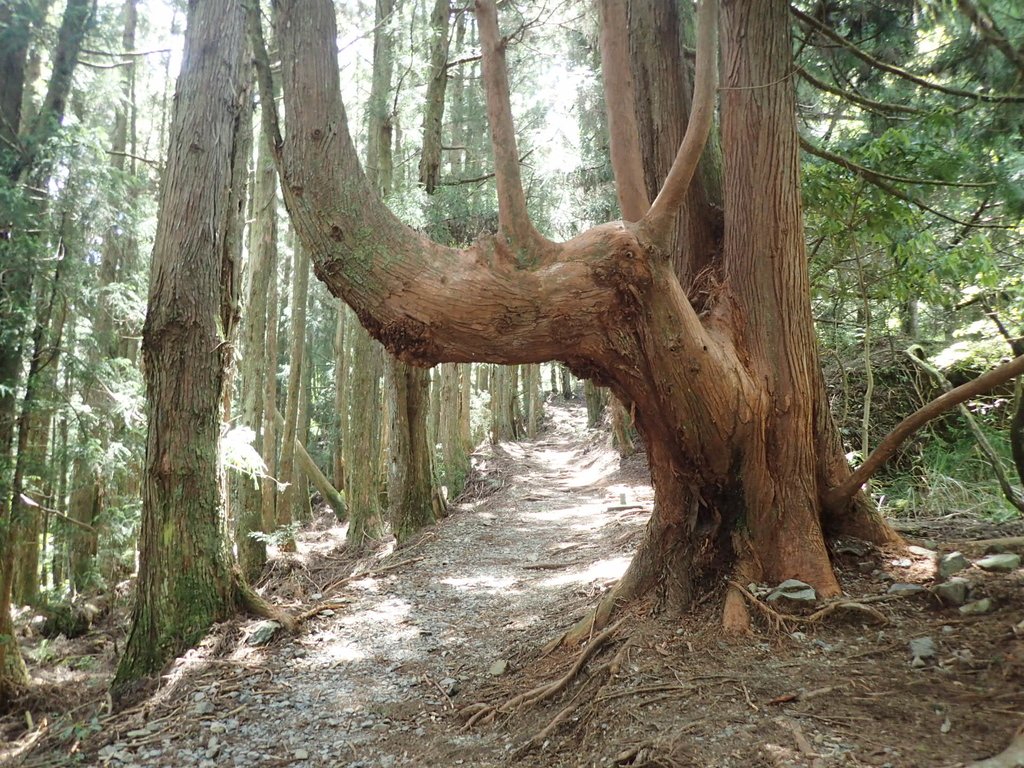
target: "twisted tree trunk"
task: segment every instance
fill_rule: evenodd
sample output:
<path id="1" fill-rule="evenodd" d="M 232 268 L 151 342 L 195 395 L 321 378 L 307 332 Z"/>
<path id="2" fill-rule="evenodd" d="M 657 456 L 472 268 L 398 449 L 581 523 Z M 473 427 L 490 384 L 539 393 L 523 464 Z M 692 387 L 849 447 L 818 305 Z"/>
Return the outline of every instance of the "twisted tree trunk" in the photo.
<path id="1" fill-rule="evenodd" d="M 826 509 L 822 499 L 850 473 L 827 409 L 813 330 L 803 238 L 787 5 L 779 0 L 743 0 L 730 4 L 722 18 L 721 143 L 725 169 L 719 214 L 707 166 L 698 171 L 714 111 L 717 14 L 714 0 L 705 0 L 700 12 L 698 56 L 687 129 L 664 179 L 652 192 L 643 143 L 635 127 L 611 133 L 620 148 L 615 176 L 643 197 L 624 209 L 627 220 L 596 227 L 563 244 L 547 241 L 530 224 L 520 183 L 504 60 L 493 3 L 477 2 L 498 191 L 500 232 L 461 250 L 439 246 L 400 223 L 381 203 L 359 167 L 338 92 L 333 8 L 327 0 L 281 0 L 279 16 L 288 132 L 280 147 L 284 197 L 299 235 L 311 247 L 317 276 L 353 308 L 363 325 L 394 354 L 411 363 L 487 361 L 506 365 L 560 359 L 577 375 L 608 387 L 634 410 L 647 450 L 656 497 L 647 533 L 626 575 L 599 614 L 606 617 L 615 602 L 658 587 L 668 607 L 682 611 L 709 574 L 772 582 L 798 577 L 827 597 L 840 592 L 825 546 L 825 527 L 858 531 L 881 543 L 898 538 L 862 504 L 843 503 Z M 739 593 L 730 593 L 724 607 L 726 626 L 740 631 L 748 622 Z M 662 36 L 639 42 L 666 56 L 679 41 Z M 628 23 L 607 29 L 604 44 L 613 48 Z M 618 41 L 620 55 L 628 54 L 630 41 Z"/>

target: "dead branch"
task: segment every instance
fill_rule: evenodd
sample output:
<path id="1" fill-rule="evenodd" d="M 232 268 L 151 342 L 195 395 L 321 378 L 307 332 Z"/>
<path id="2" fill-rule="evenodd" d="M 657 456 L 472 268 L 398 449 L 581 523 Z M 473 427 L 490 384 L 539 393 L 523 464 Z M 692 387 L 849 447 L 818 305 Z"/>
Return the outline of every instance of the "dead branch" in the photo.
<path id="1" fill-rule="evenodd" d="M 1024 513 L 1024 497 L 1012 485 L 1000 458 L 970 411 L 964 404 L 960 403 L 957 407 L 968 426 L 979 448 L 986 458 L 1006 499 L 1020 511 Z M 912 362 L 934 380 L 945 393 L 953 389 L 952 385 L 943 373 L 923 359 L 923 349 L 918 345 L 914 345 L 905 351 Z"/>
<path id="2" fill-rule="evenodd" d="M 953 407 L 979 394 L 986 392 L 1024 372 L 1024 354 L 944 394 L 922 407 L 905 419 L 886 436 L 858 469 L 851 474 L 847 480 L 826 493 L 823 502 L 826 509 L 834 512 L 847 503 L 860 488 L 895 452 L 904 441 L 924 425 Z"/>

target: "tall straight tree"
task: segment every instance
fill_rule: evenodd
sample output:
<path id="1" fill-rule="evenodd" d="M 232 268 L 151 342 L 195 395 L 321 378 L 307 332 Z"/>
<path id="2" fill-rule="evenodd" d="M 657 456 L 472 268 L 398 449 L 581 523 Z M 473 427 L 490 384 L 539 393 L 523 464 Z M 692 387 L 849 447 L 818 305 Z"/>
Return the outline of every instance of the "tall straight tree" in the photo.
<path id="1" fill-rule="evenodd" d="M 462 250 L 440 246 L 402 224 L 384 207 L 359 167 L 339 94 L 334 9 L 328 0 L 282 0 L 278 7 L 288 133 L 280 145 L 284 198 L 299 234 L 310 246 L 319 276 L 352 306 L 363 324 L 395 354 L 415 364 L 479 360 L 510 364 L 560 359 L 633 405 L 647 449 L 657 499 L 647 533 L 628 571 L 597 613 L 600 624 L 617 603 L 659 586 L 670 607 L 681 610 L 690 605 L 706 569 L 729 563 L 726 574 L 741 581 L 800 578 L 828 597 L 841 592 L 825 546 L 825 533 L 850 532 L 880 543 L 899 540 L 854 488 L 831 494 L 850 474 L 825 396 L 815 344 L 803 237 L 787 4 L 781 0 L 736 0 L 722 16 L 721 138 L 724 161 L 722 216 L 699 162 L 714 120 L 718 19 L 716 0 L 701 4 L 695 85 L 688 95 L 688 127 L 654 196 L 644 179 L 648 155 L 636 129 L 612 130 L 617 183 L 645 197 L 639 216 L 598 226 L 561 245 L 541 237 L 528 217 L 520 176 L 497 11 L 490 0 L 476 2 L 499 202 L 499 233 Z M 679 52 L 678 27 L 644 40 L 629 40 L 629 23 L 607 27 L 603 43 L 618 60 L 613 68 L 640 78 L 630 44 L 647 51 L 646 64 Z M 742 630 L 749 620 L 738 589 L 727 595 L 723 618 L 730 629 Z M 631 83 L 610 81 L 607 102 L 620 110 L 634 103 Z M 681 63 L 659 74 L 685 84 Z"/>
<path id="2" fill-rule="evenodd" d="M 149 425 L 144 479 L 138 576 L 130 635 L 113 684 L 119 692 L 132 680 L 159 670 L 169 658 L 195 643 L 213 623 L 233 613 L 242 600 L 241 583 L 232 574 L 223 528 L 222 471 L 218 456 L 223 397 L 233 353 L 232 339 L 238 311 L 237 267 L 240 256 L 238 230 L 244 208 L 246 168 L 246 131 L 252 132 L 244 4 L 232 0 L 203 0 L 190 4 L 154 246 L 143 351 Z"/>
<path id="3" fill-rule="evenodd" d="M 41 149 L 59 132 L 82 44 L 92 22 L 94 6 L 89 0 L 69 0 L 65 8 L 52 57 L 52 69 L 42 107 L 19 133 L 31 24 L 41 6 L 27 0 L 19 1 L 0 10 L 0 54 L 3 76 L 0 80 L 0 181 L 5 209 L 0 214 L 8 230 L 0 238 L 0 261 L 5 267 L 0 273 L 0 691 L 26 682 L 27 673 L 14 639 L 10 608 L 14 571 L 14 533 L 21 525 L 11 516 L 16 510 L 12 498 L 15 425 L 18 417 L 17 392 L 23 363 L 24 331 L 31 323 L 33 289 L 38 250 L 45 246 L 38 235 L 39 201 L 24 197 L 24 183 L 37 189 L 48 188 L 49 165 L 41 159 Z"/>
<path id="4" fill-rule="evenodd" d="M 96 378 L 89 378 L 83 388 L 82 397 L 89 411 L 79 417 L 81 445 L 75 456 L 69 512 L 70 517 L 83 524 L 74 528 L 71 541 L 71 578 L 76 587 L 81 587 L 93 564 L 97 548 L 96 522 L 101 513 L 104 496 L 104 479 L 89 443 L 106 443 L 109 439 L 109 399 Z M 115 334 L 114 314 L 109 293 L 118 278 L 134 260 L 136 244 L 131 225 L 119 220 L 108 227 L 104 233 L 97 283 L 98 298 L 92 317 L 92 342 L 87 355 L 90 368 L 96 369 L 101 363 L 118 357 L 120 345 Z M 115 175 L 123 176 L 128 169 L 129 127 L 134 118 L 133 89 L 135 61 L 130 59 L 121 69 L 121 92 L 114 109 L 114 123 L 111 138 L 110 165 Z M 126 0 L 123 8 L 124 22 L 121 48 L 126 52 L 134 51 L 137 22 L 137 0 Z"/>

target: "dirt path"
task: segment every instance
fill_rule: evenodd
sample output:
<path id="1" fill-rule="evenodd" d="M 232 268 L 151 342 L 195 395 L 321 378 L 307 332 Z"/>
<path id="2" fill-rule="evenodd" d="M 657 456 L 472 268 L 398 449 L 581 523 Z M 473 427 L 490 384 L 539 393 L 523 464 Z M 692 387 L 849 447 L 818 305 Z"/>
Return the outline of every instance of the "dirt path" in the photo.
<path id="1" fill-rule="evenodd" d="M 459 710 L 478 701 L 493 705 L 565 674 L 577 658 L 575 650 L 539 657 L 541 645 L 585 613 L 625 567 L 648 515 L 652 497 L 641 456 L 620 465 L 604 433 L 586 430 L 583 408 L 550 404 L 548 429 L 540 439 L 483 449 L 469 500 L 407 547 L 355 562 L 346 555 L 342 529 L 326 527 L 302 534 L 298 555 L 276 557 L 263 589 L 272 599 L 296 611 L 331 602 L 295 636 L 279 636 L 263 647 L 247 644 L 260 622 L 241 620 L 219 627 L 200 648 L 178 661 L 155 694 L 133 710 L 94 720 L 77 714 L 73 734 L 45 739 L 23 765 L 196 766 L 342 766 L 354 768 L 409 766 L 605 766 L 723 768 L 952 768 L 1000 752 L 1024 717 L 1024 568 L 1003 575 L 965 569 L 972 597 L 992 597 L 994 611 L 967 617 L 933 597 L 935 552 L 923 548 L 885 554 L 853 541 L 838 546 L 833 555 L 847 594 L 871 609 L 838 609 L 817 620 L 806 618 L 816 607 L 759 607 L 753 637 L 726 638 L 718 628 L 723 584 L 714 584 L 692 613 L 674 620 L 639 604 L 573 683 L 551 701 L 500 716 L 495 723 L 465 730 Z M 564 718 L 532 746 L 524 748 L 558 717 Z M 967 541 L 955 545 L 974 556 Z"/>
<path id="2" fill-rule="evenodd" d="M 550 409 L 550 427 L 541 439 L 487 448 L 478 458 L 481 474 L 474 487 L 486 497 L 459 505 L 451 516 L 407 547 L 359 568 L 383 573 L 354 579 L 332 594 L 330 582 L 349 575 L 351 564 L 343 558 L 343 530 L 326 528 L 301 535 L 299 556 L 275 564 L 273 594 L 308 604 L 333 600 L 345 603 L 310 620 L 300 636 L 280 638 L 267 647 L 251 648 L 243 638 L 257 623 L 223 629 L 208 646 L 182 661 L 173 673 L 180 681 L 166 688 L 167 701 L 153 700 L 149 722 L 125 723 L 123 735 L 99 752 L 112 765 L 235 766 L 296 764 L 360 766 L 506 764 L 510 738 L 493 730 L 463 734 L 451 713 L 501 677 L 509 677 L 527 654 L 583 613 L 628 564 L 630 538 L 645 524 L 651 496 L 649 487 L 624 481 L 617 456 L 606 447 L 607 436 L 585 430 L 585 412 L 579 407 Z M 617 510 L 624 498 L 637 508 Z"/>

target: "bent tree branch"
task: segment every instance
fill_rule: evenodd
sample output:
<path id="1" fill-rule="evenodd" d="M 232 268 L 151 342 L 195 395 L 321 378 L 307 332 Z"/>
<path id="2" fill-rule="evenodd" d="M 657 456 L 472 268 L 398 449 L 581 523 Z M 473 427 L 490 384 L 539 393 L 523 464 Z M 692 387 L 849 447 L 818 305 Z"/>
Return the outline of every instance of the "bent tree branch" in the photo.
<path id="1" fill-rule="evenodd" d="M 848 502 L 864 483 L 882 467 L 911 435 L 934 418 L 974 396 L 984 393 L 1024 372 L 1024 356 L 1020 356 L 966 383 L 947 392 L 916 411 L 901 422 L 886 436 L 860 467 L 855 470 L 845 482 L 830 490 L 825 497 L 826 509 L 838 510 Z"/>

